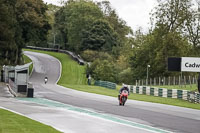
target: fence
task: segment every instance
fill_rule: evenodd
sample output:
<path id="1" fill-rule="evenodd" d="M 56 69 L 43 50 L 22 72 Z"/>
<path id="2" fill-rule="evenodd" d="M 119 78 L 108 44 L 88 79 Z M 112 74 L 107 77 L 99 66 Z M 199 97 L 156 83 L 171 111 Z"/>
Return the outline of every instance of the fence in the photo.
<path id="1" fill-rule="evenodd" d="M 28 46 L 25 48 L 38 50 L 49 51 L 63 53 L 70 55 L 72 58 L 73 59 L 79 63 L 80 65 L 84 65 L 85 63 L 83 59 L 78 55 L 77 55 L 74 53 L 67 50 L 56 49 L 52 48 L 48 48 L 36 47 L 32 46 Z"/>
<path id="2" fill-rule="evenodd" d="M 150 78 L 147 80 L 148 79 L 140 80 L 136 80 L 136 85 L 139 86 L 157 86 L 172 85 L 177 85 L 185 87 L 183 86 L 188 85 L 197 84 L 197 78 L 199 77 L 195 76 L 170 76 L 168 77 L 164 77 Z"/>
<path id="3" fill-rule="evenodd" d="M 129 85 L 130 91 L 130 92 L 139 94 L 155 96 L 163 97 L 168 98 L 174 98 L 186 100 L 190 102 L 199 103 L 200 103 L 200 94 L 196 92 L 192 92 L 185 90 L 170 89 L 160 88 L 145 86 L 137 86 Z"/>
<path id="4" fill-rule="evenodd" d="M 100 81 L 95 81 L 94 85 L 103 87 L 111 89 L 116 89 L 116 84 L 111 82 L 106 81 L 102 81 L 98 80 Z"/>

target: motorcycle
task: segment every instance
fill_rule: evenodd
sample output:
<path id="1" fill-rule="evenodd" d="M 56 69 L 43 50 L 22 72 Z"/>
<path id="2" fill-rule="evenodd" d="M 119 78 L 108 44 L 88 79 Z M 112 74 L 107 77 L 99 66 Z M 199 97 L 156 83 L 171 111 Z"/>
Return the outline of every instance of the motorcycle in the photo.
<path id="1" fill-rule="evenodd" d="M 128 91 L 127 90 L 123 90 L 121 94 L 120 93 L 119 101 L 119 105 L 123 105 L 124 106 L 126 101 L 128 97 Z"/>
<path id="2" fill-rule="evenodd" d="M 45 84 L 48 82 L 48 78 L 46 76 L 44 80 Z"/>

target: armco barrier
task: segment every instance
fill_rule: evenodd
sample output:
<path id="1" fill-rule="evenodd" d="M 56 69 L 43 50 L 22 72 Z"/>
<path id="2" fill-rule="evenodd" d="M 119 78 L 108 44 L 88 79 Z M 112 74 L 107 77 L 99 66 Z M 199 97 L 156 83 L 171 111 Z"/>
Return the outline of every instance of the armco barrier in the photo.
<path id="1" fill-rule="evenodd" d="M 133 92 L 133 86 L 129 86 L 130 90 L 130 92 Z"/>
<path id="2" fill-rule="evenodd" d="M 195 103 L 200 103 L 200 94 L 195 92 L 188 92 L 187 99 L 189 101 Z"/>
<path id="3" fill-rule="evenodd" d="M 146 87 L 143 87 L 142 90 L 143 94 L 146 94 Z"/>
<path id="4" fill-rule="evenodd" d="M 72 58 L 73 59 L 79 63 L 80 65 L 84 65 L 86 63 L 82 60 L 84 59 L 80 59 L 82 58 L 78 55 L 77 55 L 74 53 L 67 50 L 56 49 L 50 48 L 35 47 L 33 46 L 26 46 L 26 48 L 31 49 L 39 50 L 48 51 L 56 52 L 63 53 L 70 55 Z"/>
<path id="5" fill-rule="evenodd" d="M 154 96 L 154 88 L 150 88 L 150 95 Z"/>
<path id="6" fill-rule="evenodd" d="M 144 86 L 137 86 L 129 85 L 129 87 L 132 93 L 142 94 L 147 95 L 163 97 L 168 98 L 174 98 L 186 100 L 190 102 L 199 103 L 200 103 L 200 94 L 196 92 L 192 92 L 185 90 L 169 89 L 163 88 L 159 88 Z"/>
<path id="7" fill-rule="evenodd" d="M 158 96 L 162 97 L 163 95 L 163 90 L 164 89 L 160 88 L 158 90 Z"/>
<path id="8" fill-rule="evenodd" d="M 116 84 L 111 82 L 106 81 L 102 81 L 98 80 L 97 82 L 96 80 L 94 84 L 97 86 L 99 86 L 111 89 L 116 89 Z"/>
<path id="9" fill-rule="evenodd" d="M 136 87 L 136 93 L 139 94 L 139 87 Z"/>
<path id="10" fill-rule="evenodd" d="M 173 90 L 169 89 L 167 91 L 167 97 L 172 98 L 172 91 Z"/>
<path id="11" fill-rule="evenodd" d="M 177 97 L 178 99 L 182 99 L 183 95 L 182 97 L 183 94 L 183 91 L 181 90 L 177 90 Z"/>

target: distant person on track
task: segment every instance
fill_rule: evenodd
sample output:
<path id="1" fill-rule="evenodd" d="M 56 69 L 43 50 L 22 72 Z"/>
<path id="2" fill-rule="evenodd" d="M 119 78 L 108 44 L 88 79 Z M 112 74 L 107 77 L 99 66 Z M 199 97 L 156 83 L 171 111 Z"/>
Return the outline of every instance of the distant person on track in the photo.
<path id="1" fill-rule="evenodd" d="M 48 81 L 48 77 L 45 77 L 44 81 L 45 83 L 45 85 Z"/>
<path id="2" fill-rule="evenodd" d="M 88 79 L 88 85 L 91 85 L 91 76 L 89 74 Z"/>

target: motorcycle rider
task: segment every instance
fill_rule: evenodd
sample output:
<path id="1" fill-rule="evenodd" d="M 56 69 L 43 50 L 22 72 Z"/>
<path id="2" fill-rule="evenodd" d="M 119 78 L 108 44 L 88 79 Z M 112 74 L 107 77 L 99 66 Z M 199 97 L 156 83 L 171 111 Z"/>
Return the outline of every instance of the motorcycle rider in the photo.
<path id="1" fill-rule="evenodd" d="M 47 83 L 48 79 L 47 75 L 44 80 L 45 84 Z"/>
<path id="2" fill-rule="evenodd" d="M 129 94 L 129 89 L 127 85 L 123 84 L 123 86 L 119 91 L 118 99 L 120 99 L 120 94 L 121 94 L 123 90 L 127 90 L 128 92 L 128 96 Z"/>

